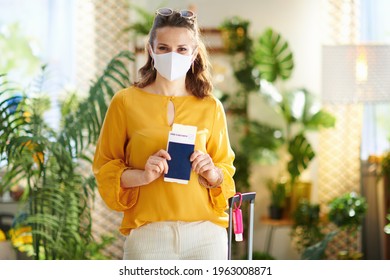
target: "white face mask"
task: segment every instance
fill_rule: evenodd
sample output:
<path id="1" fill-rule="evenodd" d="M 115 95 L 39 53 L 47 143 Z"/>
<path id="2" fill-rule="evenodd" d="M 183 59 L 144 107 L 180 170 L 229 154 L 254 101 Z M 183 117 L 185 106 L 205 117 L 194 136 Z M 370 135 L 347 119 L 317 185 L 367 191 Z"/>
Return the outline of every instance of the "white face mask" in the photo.
<path id="1" fill-rule="evenodd" d="M 154 62 L 154 66 L 161 76 L 165 78 L 170 81 L 176 80 L 186 75 L 191 66 L 192 62 L 192 56 L 183 55 L 173 52 L 162 54 L 156 54 L 152 51 L 151 51 Z"/>

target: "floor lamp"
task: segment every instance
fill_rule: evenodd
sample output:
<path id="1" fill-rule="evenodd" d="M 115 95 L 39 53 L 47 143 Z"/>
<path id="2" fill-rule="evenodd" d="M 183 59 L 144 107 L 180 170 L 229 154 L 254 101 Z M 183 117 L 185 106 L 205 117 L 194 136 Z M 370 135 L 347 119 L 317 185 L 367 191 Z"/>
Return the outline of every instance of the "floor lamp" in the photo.
<path id="1" fill-rule="evenodd" d="M 357 45 L 327 45 L 322 47 L 322 99 L 324 104 L 337 105 L 344 105 L 359 104 L 363 105 L 377 104 L 390 101 L 390 45 L 366 44 L 359 44 Z M 383 231 L 384 218 L 387 210 L 390 205 L 382 205 L 379 209 L 377 206 L 381 204 L 381 197 L 378 197 L 378 187 L 373 184 L 368 187 L 361 173 L 361 185 L 360 190 L 364 196 L 368 199 L 369 208 L 363 228 L 362 236 L 363 240 L 363 252 L 375 259 L 382 258 L 388 258 L 390 255 L 390 236 L 386 236 Z"/>

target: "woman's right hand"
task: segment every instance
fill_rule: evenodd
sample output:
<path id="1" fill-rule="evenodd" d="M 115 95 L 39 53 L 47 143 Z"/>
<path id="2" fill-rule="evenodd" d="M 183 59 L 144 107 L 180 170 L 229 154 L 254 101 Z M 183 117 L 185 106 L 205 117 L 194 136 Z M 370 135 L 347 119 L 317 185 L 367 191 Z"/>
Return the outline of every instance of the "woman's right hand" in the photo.
<path id="1" fill-rule="evenodd" d="M 168 165 L 167 160 L 171 160 L 170 156 L 166 150 L 161 149 L 156 153 L 150 156 L 147 161 L 145 165 L 144 176 L 146 183 L 150 183 L 158 178 L 163 174 L 167 174 L 168 170 Z"/>

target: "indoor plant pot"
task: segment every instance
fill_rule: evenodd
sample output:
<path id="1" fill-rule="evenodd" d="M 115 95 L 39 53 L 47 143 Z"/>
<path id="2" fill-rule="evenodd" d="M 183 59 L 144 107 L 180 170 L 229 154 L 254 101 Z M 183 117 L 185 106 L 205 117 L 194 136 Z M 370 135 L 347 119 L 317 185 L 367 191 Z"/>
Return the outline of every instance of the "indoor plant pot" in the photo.
<path id="1" fill-rule="evenodd" d="M 269 217 L 272 219 L 282 219 L 284 215 L 284 211 L 286 203 L 286 182 L 284 181 L 272 182 L 274 181 L 269 181 L 267 185 L 271 195 L 271 203 L 269 207 Z"/>

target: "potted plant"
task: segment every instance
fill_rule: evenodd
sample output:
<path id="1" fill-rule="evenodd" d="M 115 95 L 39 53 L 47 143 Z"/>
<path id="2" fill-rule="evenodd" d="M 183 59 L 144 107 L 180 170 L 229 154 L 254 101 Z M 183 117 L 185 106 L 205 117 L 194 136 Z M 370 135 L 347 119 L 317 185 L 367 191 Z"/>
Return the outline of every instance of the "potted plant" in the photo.
<path id="1" fill-rule="evenodd" d="M 258 93 L 259 85 L 259 73 L 255 68 L 253 57 L 253 41 L 248 32 L 250 23 L 251 22 L 236 16 L 227 19 L 221 24 L 220 28 L 226 52 L 231 55 L 231 59 L 234 77 L 238 83 L 238 87 L 235 93 L 228 92 L 224 92 L 220 98 L 226 109 L 227 115 L 233 120 L 234 130 L 238 137 L 233 136 L 236 141 L 231 142 L 236 155 L 236 172 L 234 177 L 238 191 L 244 192 L 250 189 L 249 179 L 252 167 L 255 162 L 269 162 L 269 158 L 276 159 L 276 151 L 280 145 L 279 139 L 275 138 L 276 129 L 261 123 L 251 118 L 248 111 L 250 95 Z"/>
<path id="2" fill-rule="evenodd" d="M 269 217 L 272 219 L 282 219 L 284 214 L 284 210 L 286 205 L 286 182 L 284 181 L 277 181 L 275 182 L 270 180 L 269 182 L 268 180 L 267 186 L 271 196 L 271 202 L 269 208 Z"/>
<path id="3" fill-rule="evenodd" d="M 275 132 L 274 137 L 278 137 L 280 144 L 278 148 L 279 172 L 288 176 L 288 184 L 289 214 L 290 218 L 302 198 L 310 201 L 311 185 L 311 181 L 301 181 L 301 175 L 309 166 L 316 154 L 310 142 L 307 137 L 308 132 L 314 132 L 324 128 L 330 128 L 335 126 L 335 117 L 320 107 L 318 98 L 305 88 L 297 88 L 289 90 L 280 90 L 277 85 L 280 85 L 282 81 L 287 80 L 291 77 L 294 67 L 294 61 L 292 52 L 287 41 L 277 32 L 269 27 L 260 37 L 254 51 L 254 56 L 257 68 L 261 72 L 260 90 L 259 92 L 264 102 L 269 105 L 275 114 L 274 119 L 280 120 Z"/>
<path id="4" fill-rule="evenodd" d="M 362 259 L 362 253 L 358 252 L 353 248 L 353 244 L 351 242 L 351 237 L 356 236 L 362 224 L 365 215 L 367 211 L 368 205 L 365 198 L 358 194 L 354 192 L 350 192 L 345 194 L 330 201 L 329 205 L 329 210 L 328 217 L 329 221 L 334 223 L 340 230 L 345 232 L 346 236 L 346 249 L 339 252 L 338 257 L 340 259 Z"/>
<path id="5" fill-rule="evenodd" d="M 282 143 L 279 150 L 283 156 L 279 157 L 282 169 L 280 172 L 285 172 L 289 177 L 289 181 L 291 204 L 290 213 L 293 213 L 300 199 L 300 194 L 310 194 L 310 190 L 303 190 L 295 191 L 299 187 L 309 187 L 312 185 L 307 182 L 300 182 L 300 176 L 304 170 L 308 168 L 310 163 L 316 155 L 314 150 L 307 137 L 307 133 L 313 131 L 318 131 L 321 129 L 334 127 L 335 123 L 335 117 L 320 107 L 318 98 L 312 93 L 304 88 L 297 88 L 289 90 L 279 90 L 281 82 L 289 79 L 293 73 L 294 67 L 294 58 L 288 43 L 279 33 L 268 27 L 258 40 L 258 44 L 254 47 L 254 57 L 257 67 L 261 74 L 260 91 L 261 97 L 272 109 L 276 113 L 275 118 L 281 120 L 280 124 L 277 128 L 278 136 Z M 310 196 L 304 196 L 303 199 L 310 199 Z"/>
<path id="6" fill-rule="evenodd" d="M 302 172 L 307 168 L 315 156 L 315 152 L 307 138 L 307 132 L 334 127 L 336 118 L 319 106 L 319 100 L 305 88 L 299 88 L 286 91 L 281 91 L 276 85 L 290 78 L 294 69 L 294 57 L 287 41 L 277 32 L 271 28 L 267 28 L 258 39 L 252 39 L 249 35 L 249 22 L 238 17 L 233 17 L 224 21 L 221 27 L 222 33 L 231 35 L 222 37 L 226 40 L 227 52 L 232 55 L 232 63 L 235 77 L 240 86 L 235 94 L 226 93 L 223 97 L 228 113 L 233 114 L 238 121 L 239 127 L 235 131 L 241 134 L 239 145 L 234 147 L 239 157 L 246 157 L 246 163 L 243 171 L 237 168 L 238 174 L 248 175 L 254 162 L 269 163 L 273 164 L 279 161 L 280 173 L 289 177 L 287 195 L 294 201 L 288 205 L 295 207 L 300 199 L 294 190 Z M 260 120 L 256 120 L 248 114 L 250 98 L 253 94 L 261 97 L 262 101 L 275 113 L 274 120 L 280 120 L 279 124 L 271 125 Z M 295 210 L 291 208 L 290 213 Z M 311 184 L 304 184 L 305 187 Z"/>
<path id="7" fill-rule="evenodd" d="M 319 242 L 324 238 L 324 234 L 322 232 L 322 228 L 320 222 L 320 208 L 319 204 L 315 204 L 311 203 L 307 200 L 302 200 L 298 205 L 295 210 L 293 214 L 293 219 L 294 223 L 292 227 L 290 235 L 292 238 L 293 243 L 298 252 L 302 254 L 306 249 L 315 244 Z"/>
<path id="8" fill-rule="evenodd" d="M 44 113 L 50 106 L 50 98 L 43 94 L 45 73 L 40 77 L 39 82 L 31 94 L 24 95 L 23 99 L 14 111 L 10 114 L 6 104 L 13 90 L 7 81 L 0 76 L 0 104 L 6 107 L 1 107 L 0 132 L 0 162 L 5 164 L 0 166 L 5 172 L 0 184 L 0 189 L 8 190 L 15 184 L 22 183 L 25 187 L 25 192 L 21 199 L 24 206 L 23 211 L 16 216 L 13 228 L 16 232 L 22 228 L 28 228 L 27 234 L 33 239 L 30 245 L 31 257 L 35 259 L 88 259 L 96 255 L 96 250 L 100 250 L 99 244 L 107 245 L 107 240 L 103 239 L 102 243 L 98 243 L 92 233 L 91 205 L 94 195 L 95 180 L 92 174 L 87 171 L 93 155 L 92 149 L 98 138 L 101 125 L 108 107 L 108 103 L 118 87 L 124 88 L 130 84 L 127 63 L 133 60 L 133 54 L 126 51 L 114 57 L 109 63 L 103 73 L 91 86 L 88 97 L 84 100 L 77 100 L 76 104 L 69 104 L 75 100 L 72 96 L 61 104 L 62 119 L 60 128 L 56 130 L 50 127 L 44 117 Z"/>
<path id="9" fill-rule="evenodd" d="M 291 215 L 293 208 L 300 200 L 299 193 L 310 193 L 306 191 L 295 192 L 301 174 L 309 165 L 311 161 L 315 156 L 315 152 L 306 137 L 306 132 L 319 130 L 321 128 L 329 128 L 335 126 L 335 118 L 327 112 L 321 109 L 314 95 L 305 89 L 295 89 L 288 91 L 281 91 L 275 85 L 291 77 L 294 67 L 293 55 L 286 40 L 278 32 L 268 27 L 260 37 L 253 40 L 248 32 L 250 23 L 246 20 L 238 17 L 233 17 L 224 21 L 221 26 L 221 30 L 227 51 L 232 57 L 233 74 L 239 85 L 235 93 L 226 92 L 220 97 L 226 107 L 227 115 L 236 121 L 234 131 L 238 136 L 233 135 L 233 138 L 239 140 L 231 143 L 236 154 L 237 169 L 234 177 L 238 191 L 245 191 L 250 188 L 249 179 L 254 163 L 271 164 L 279 164 L 281 177 L 288 177 L 285 188 L 287 215 Z M 253 95 L 260 96 L 264 104 L 268 105 L 275 114 L 273 119 L 281 120 L 278 125 L 270 124 L 250 115 L 249 105 Z M 311 186 L 305 183 L 298 186 Z M 273 196 L 271 191 L 271 201 Z"/>

